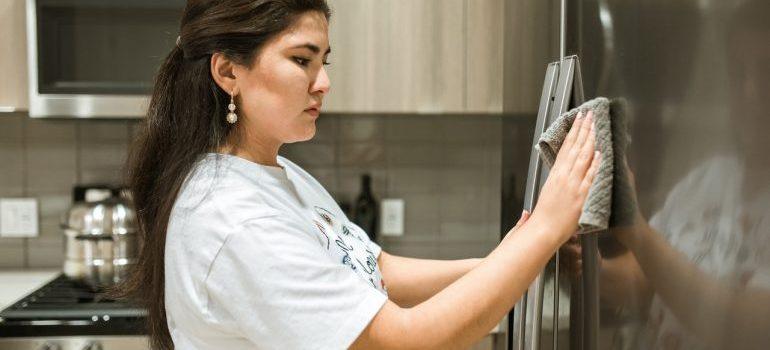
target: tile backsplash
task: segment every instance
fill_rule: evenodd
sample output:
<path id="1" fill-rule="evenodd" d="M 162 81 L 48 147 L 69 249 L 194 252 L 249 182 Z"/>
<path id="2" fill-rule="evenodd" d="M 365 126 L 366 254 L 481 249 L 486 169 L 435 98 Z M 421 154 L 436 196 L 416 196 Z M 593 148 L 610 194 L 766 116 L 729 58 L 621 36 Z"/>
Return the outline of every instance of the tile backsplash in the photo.
<path id="1" fill-rule="evenodd" d="M 364 172 L 372 175 L 373 194 L 377 199 L 402 197 L 405 201 L 405 235 L 397 237 L 380 237 L 380 243 L 386 251 L 399 255 L 443 259 L 482 257 L 494 248 L 499 240 L 500 226 L 502 117 L 493 115 L 350 115 L 325 114 L 318 119 L 316 136 L 308 142 L 284 145 L 280 153 L 304 168 L 320 181 L 338 201 L 351 203 L 360 190 L 360 177 Z M 63 238 L 58 226 L 61 214 L 71 205 L 71 187 L 77 183 L 120 183 L 127 152 L 137 121 L 117 120 L 31 119 L 22 113 L 0 115 L 0 197 L 33 197 L 39 200 L 40 235 L 34 238 L 0 238 L 0 267 L 58 267 L 63 262 Z"/>
<path id="2" fill-rule="evenodd" d="M 17 113 L 0 115 L 0 197 L 33 197 L 38 199 L 39 215 L 39 236 L 34 238 L 0 238 L 0 267 L 52 267 L 61 266 L 63 259 L 63 238 L 59 226 L 60 217 L 71 204 L 72 185 L 78 183 L 119 183 L 129 143 L 132 125 L 136 122 L 124 121 L 57 119 L 33 119 L 24 114 Z"/>

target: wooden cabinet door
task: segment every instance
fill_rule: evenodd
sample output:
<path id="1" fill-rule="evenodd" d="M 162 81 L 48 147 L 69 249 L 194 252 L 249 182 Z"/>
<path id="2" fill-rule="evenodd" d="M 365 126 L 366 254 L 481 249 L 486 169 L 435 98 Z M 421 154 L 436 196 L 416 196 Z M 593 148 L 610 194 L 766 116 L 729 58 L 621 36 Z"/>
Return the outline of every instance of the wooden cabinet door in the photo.
<path id="1" fill-rule="evenodd" d="M 324 110 L 335 112 L 426 113 L 502 112 L 502 55 L 503 0 L 329 0 L 333 13 L 330 25 L 331 63 L 328 69 L 332 87 Z"/>
<path id="2" fill-rule="evenodd" d="M 464 108 L 465 85 L 464 0 L 392 0 L 379 2 L 377 13 L 381 15 L 381 25 L 377 27 L 375 40 L 379 43 L 375 49 L 377 67 L 375 71 L 377 75 L 383 77 L 375 82 L 376 93 L 378 97 L 375 101 L 375 109 L 384 111 L 430 113 L 453 112 L 461 112 Z"/>
<path id="3" fill-rule="evenodd" d="M 464 68 L 465 64 L 463 15 L 464 0 L 334 0 L 328 1 L 333 10 L 330 28 L 331 57 L 332 65 L 328 69 L 332 86 L 327 111 L 404 113 L 423 112 L 458 112 L 464 109 Z"/>
<path id="4" fill-rule="evenodd" d="M 374 48 L 376 44 L 373 39 L 375 27 L 374 22 L 374 8 L 375 0 L 328 0 L 328 4 L 332 9 L 332 17 L 330 22 L 329 39 L 332 52 L 329 57 L 331 64 L 327 69 L 331 83 L 331 90 L 324 103 L 324 110 L 331 112 L 367 112 L 373 110 L 375 73 L 374 68 Z"/>
<path id="5" fill-rule="evenodd" d="M 467 42 L 466 46 L 467 58 L 467 73 L 466 86 L 467 92 L 466 111 L 470 112 L 493 113 L 502 113 L 503 81 L 503 33 L 504 5 L 503 0 L 467 0 L 466 14 L 467 20 Z"/>
<path id="6" fill-rule="evenodd" d="M 0 54 L 0 99 L 0 112 L 5 111 L 28 110 L 27 72 L 26 17 L 25 0 L 2 0 L 0 4 Z"/>

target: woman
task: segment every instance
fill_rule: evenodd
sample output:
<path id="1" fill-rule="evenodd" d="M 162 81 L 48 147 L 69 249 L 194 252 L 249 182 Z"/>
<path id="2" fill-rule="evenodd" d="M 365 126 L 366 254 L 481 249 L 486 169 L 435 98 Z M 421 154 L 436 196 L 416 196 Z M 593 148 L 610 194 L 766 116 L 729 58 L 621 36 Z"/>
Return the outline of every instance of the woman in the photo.
<path id="1" fill-rule="evenodd" d="M 144 242 L 138 266 L 122 288 L 123 294 L 136 296 L 146 303 L 152 345 L 158 349 L 345 348 L 431 348 L 466 347 L 484 336 L 506 314 L 555 251 L 577 227 L 577 220 L 597 166 L 590 115 L 577 121 L 543 189 L 537 209 L 522 219 L 496 250 L 483 260 L 437 261 L 403 258 L 384 253 L 360 228 L 350 222 L 323 187 L 300 167 L 277 154 L 281 144 L 311 140 L 324 97 L 331 87 L 324 66 L 330 51 L 328 40 L 329 9 L 323 0 L 231 0 L 227 1 L 189 1 L 182 18 L 179 41 L 159 70 L 144 130 L 132 153 L 129 176 Z"/>

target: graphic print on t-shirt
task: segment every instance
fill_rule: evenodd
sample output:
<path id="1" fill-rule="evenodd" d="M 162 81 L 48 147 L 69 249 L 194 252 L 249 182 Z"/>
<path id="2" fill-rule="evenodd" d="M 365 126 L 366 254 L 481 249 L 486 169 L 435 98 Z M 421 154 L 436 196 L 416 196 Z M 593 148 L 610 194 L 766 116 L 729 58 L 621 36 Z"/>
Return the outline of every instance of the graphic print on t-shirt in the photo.
<path id="1" fill-rule="evenodd" d="M 358 227 L 347 220 L 338 219 L 336 215 L 324 208 L 317 206 L 313 206 L 316 216 L 313 220 L 320 233 L 323 237 L 322 241 L 326 242 L 325 247 L 335 260 L 348 267 L 360 277 L 367 281 L 376 289 L 387 295 L 387 290 L 378 267 L 376 257 L 369 244 L 368 236 Z"/>
<path id="2" fill-rule="evenodd" d="M 324 237 L 326 242 L 326 247 L 327 251 L 329 249 L 330 241 L 329 235 L 327 234 L 326 230 L 322 224 L 316 220 L 314 220 L 314 222 L 316 226 Z"/>

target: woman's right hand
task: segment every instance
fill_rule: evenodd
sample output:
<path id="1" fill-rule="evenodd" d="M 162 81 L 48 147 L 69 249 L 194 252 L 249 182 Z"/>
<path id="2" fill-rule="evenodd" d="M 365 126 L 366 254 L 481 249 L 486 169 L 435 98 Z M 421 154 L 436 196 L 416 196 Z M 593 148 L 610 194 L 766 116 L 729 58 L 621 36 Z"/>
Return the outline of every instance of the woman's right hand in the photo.
<path id="1" fill-rule="evenodd" d="M 547 179 L 540 193 L 538 201 L 529 221 L 554 232 L 563 244 L 578 228 L 578 220 L 595 175 L 599 167 L 601 159 L 600 153 L 595 150 L 595 142 L 593 114 L 590 110 L 586 116 L 579 112 L 564 142 L 550 171 Z"/>

